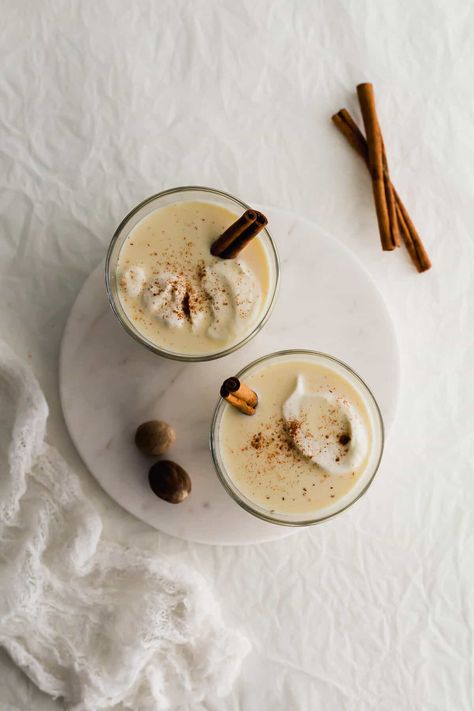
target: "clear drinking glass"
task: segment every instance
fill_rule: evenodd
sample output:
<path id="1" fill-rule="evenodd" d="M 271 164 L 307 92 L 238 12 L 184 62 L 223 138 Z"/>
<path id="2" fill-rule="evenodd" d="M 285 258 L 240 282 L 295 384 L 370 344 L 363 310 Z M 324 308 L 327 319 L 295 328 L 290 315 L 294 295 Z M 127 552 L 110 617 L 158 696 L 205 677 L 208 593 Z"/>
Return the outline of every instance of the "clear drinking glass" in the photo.
<path id="1" fill-rule="evenodd" d="M 262 519 L 277 524 L 291 526 L 307 526 L 327 520 L 347 509 L 367 491 L 375 476 L 381 460 L 384 443 L 384 430 L 381 412 L 373 395 L 363 380 L 347 365 L 332 356 L 314 351 L 298 349 L 275 352 L 258 359 L 243 368 L 236 376 L 244 381 L 253 372 L 261 369 L 262 365 L 275 363 L 279 360 L 292 361 L 310 360 L 331 370 L 348 381 L 360 396 L 366 406 L 372 431 L 372 444 L 366 468 L 347 494 L 330 506 L 319 511 L 299 513 L 272 512 L 251 500 L 239 489 L 225 465 L 220 450 L 221 422 L 224 409 L 230 405 L 221 398 L 216 406 L 211 426 L 210 437 L 210 449 L 217 474 L 225 489 L 236 502 L 249 513 Z"/>
<path id="2" fill-rule="evenodd" d="M 262 314 L 249 333 L 238 341 L 225 348 L 207 353 L 192 354 L 175 352 L 161 347 L 144 336 L 129 319 L 122 306 L 118 290 L 117 266 L 121 249 L 132 229 L 148 214 L 158 209 L 180 201 L 192 202 L 196 201 L 213 203 L 240 214 L 250 208 L 247 204 L 227 193 L 212 188 L 195 186 L 186 186 L 166 190 L 147 199 L 135 207 L 124 219 L 118 227 L 112 239 L 107 253 L 105 269 L 106 288 L 109 301 L 113 311 L 126 332 L 150 350 L 159 355 L 181 361 L 204 361 L 217 359 L 233 352 L 252 339 L 262 328 L 268 319 L 275 303 L 278 289 L 280 269 L 277 249 L 268 230 L 263 228 L 259 236 L 267 257 L 269 269 L 269 291 Z"/>

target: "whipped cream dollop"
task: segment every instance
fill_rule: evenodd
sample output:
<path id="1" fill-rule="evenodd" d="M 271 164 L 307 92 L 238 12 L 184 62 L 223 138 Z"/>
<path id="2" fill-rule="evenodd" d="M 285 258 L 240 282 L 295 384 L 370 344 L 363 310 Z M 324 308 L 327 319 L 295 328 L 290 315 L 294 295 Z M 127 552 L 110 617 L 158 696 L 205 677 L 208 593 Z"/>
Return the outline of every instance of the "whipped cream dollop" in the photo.
<path id="1" fill-rule="evenodd" d="M 204 268 L 201 282 L 203 290 L 207 296 L 211 312 L 211 317 L 207 332 L 211 338 L 222 339 L 230 334 L 242 331 L 245 325 L 259 309 L 261 295 L 259 287 L 254 276 L 248 268 L 236 260 L 222 260 L 209 265 Z"/>
<path id="2" fill-rule="evenodd" d="M 211 263 L 200 267 L 197 271 L 197 276 L 189 277 L 182 273 L 178 274 L 167 271 L 148 277 L 142 267 L 134 266 L 127 269 L 122 275 L 122 287 L 127 295 L 132 298 L 141 298 L 145 311 L 172 329 L 182 329 L 187 323 L 195 334 L 205 333 L 213 339 L 223 339 L 240 333 L 248 328 L 248 322 L 254 318 L 260 309 L 262 295 L 258 282 L 249 268 L 236 260 L 216 260 Z"/>
<path id="3" fill-rule="evenodd" d="M 192 285 L 181 275 L 177 275 L 169 272 L 165 272 L 145 283 L 143 301 L 145 308 L 155 317 L 172 328 L 180 329 L 189 321 L 194 331 L 198 328 L 204 317 L 204 313 L 199 307 L 199 297 Z"/>
<path id="4" fill-rule="evenodd" d="M 146 275 L 144 269 L 140 265 L 126 269 L 122 276 L 122 284 L 128 296 L 134 298 L 140 296 L 146 281 Z"/>
<path id="5" fill-rule="evenodd" d="M 360 466 L 367 454 L 369 445 L 368 433 L 360 415 L 354 405 L 346 399 L 332 392 L 312 392 L 303 376 L 299 375 L 293 392 L 283 405 L 283 415 L 289 436 L 300 453 L 309 459 L 326 472 L 333 475 L 342 475 L 350 473 Z"/>

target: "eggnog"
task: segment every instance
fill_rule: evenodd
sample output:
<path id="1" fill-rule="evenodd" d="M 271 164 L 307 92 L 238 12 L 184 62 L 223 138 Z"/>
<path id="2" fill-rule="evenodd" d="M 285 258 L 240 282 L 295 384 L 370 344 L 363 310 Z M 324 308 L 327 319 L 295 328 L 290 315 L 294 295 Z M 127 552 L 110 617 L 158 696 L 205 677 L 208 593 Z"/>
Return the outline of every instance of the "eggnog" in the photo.
<path id="1" fill-rule="evenodd" d="M 380 460 L 382 444 L 382 426 L 379 411 L 368 389 L 352 371 L 345 372 L 345 366 L 321 354 L 290 352 L 264 358 L 241 375 L 244 384 L 258 395 L 258 402 L 253 415 L 248 416 L 226 403 L 221 403 L 213 434 L 213 448 L 218 469 L 235 495 L 261 513 L 266 512 L 271 516 L 283 515 L 286 523 L 293 516 L 309 519 L 332 513 L 349 503 L 373 476 Z"/>
<path id="2" fill-rule="evenodd" d="M 178 201 L 151 212 L 136 224 L 121 247 L 117 265 L 118 294 L 125 315 L 136 330 L 148 341 L 167 352 L 192 355 L 209 354 L 224 350 L 245 339 L 256 327 L 267 311 L 273 295 L 268 251 L 260 238 L 254 238 L 235 259 L 222 259 L 211 255 L 213 242 L 240 216 L 226 207 L 211 202 L 197 201 Z"/>

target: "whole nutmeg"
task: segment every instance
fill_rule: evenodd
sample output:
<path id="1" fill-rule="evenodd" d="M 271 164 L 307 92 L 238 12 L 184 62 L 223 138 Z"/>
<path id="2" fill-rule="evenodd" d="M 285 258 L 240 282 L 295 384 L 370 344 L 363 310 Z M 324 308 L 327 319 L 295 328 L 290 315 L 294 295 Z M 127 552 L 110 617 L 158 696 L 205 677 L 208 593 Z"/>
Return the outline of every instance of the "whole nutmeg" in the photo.
<path id="1" fill-rule="evenodd" d="M 140 425 L 136 431 L 135 438 L 135 443 L 138 448 L 143 454 L 151 456 L 158 456 L 162 454 L 174 443 L 176 436 L 174 429 L 168 424 L 162 421 L 149 421 Z"/>
<path id="2" fill-rule="evenodd" d="M 182 467 L 172 461 L 164 460 L 155 463 L 149 470 L 149 483 L 152 490 L 157 496 L 170 503 L 176 504 L 181 502 L 188 496 L 191 491 L 192 486 L 190 477 Z"/>

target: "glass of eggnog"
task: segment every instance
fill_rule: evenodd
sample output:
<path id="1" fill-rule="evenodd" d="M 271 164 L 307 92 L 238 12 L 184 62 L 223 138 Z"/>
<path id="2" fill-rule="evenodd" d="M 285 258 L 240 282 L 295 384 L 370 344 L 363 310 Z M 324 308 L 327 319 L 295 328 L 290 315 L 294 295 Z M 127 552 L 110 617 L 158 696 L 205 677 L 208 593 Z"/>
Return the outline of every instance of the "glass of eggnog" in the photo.
<path id="1" fill-rule="evenodd" d="M 266 218 L 235 197 L 211 188 L 190 186 L 166 190 L 142 202 L 127 215 L 115 232 L 106 258 L 106 288 L 111 307 L 124 329 L 139 342 L 158 355 L 182 361 L 204 361 L 222 357 L 241 347 L 256 335 L 267 321 L 275 302 L 279 279 L 279 262 L 276 247 L 266 226 Z M 231 231 L 238 220 L 247 220 L 243 227 L 255 225 L 262 219 L 257 235 L 240 243 L 239 250 L 221 249 L 220 256 L 215 256 L 211 251 L 219 238 Z"/>
<path id="2" fill-rule="evenodd" d="M 335 358 L 325 354 L 306 350 L 288 350 L 270 354 L 253 362 L 223 384 L 211 426 L 210 447 L 217 474 L 228 493 L 249 513 L 275 524 L 301 526 L 322 522 L 345 510 L 366 492 L 374 477 L 381 461 L 384 439 L 383 421 L 377 402 L 366 384 L 351 368 Z"/>

